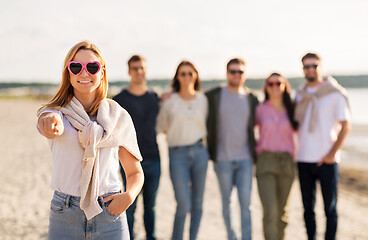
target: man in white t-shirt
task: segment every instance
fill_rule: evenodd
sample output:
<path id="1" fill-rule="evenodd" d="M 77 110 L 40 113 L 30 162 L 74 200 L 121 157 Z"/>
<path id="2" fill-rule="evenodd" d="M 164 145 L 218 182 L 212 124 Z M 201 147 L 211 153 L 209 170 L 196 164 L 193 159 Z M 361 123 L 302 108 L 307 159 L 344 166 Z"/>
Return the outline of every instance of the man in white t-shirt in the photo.
<path id="1" fill-rule="evenodd" d="M 320 183 L 324 202 L 326 218 L 326 226 L 325 239 L 336 239 L 337 223 L 337 211 L 336 207 L 337 199 L 337 187 L 339 172 L 337 163 L 340 159 L 339 149 L 341 148 L 350 128 L 350 111 L 345 89 L 332 78 L 322 78 L 321 73 L 321 60 L 317 53 L 307 53 L 302 59 L 303 69 L 306 80 L 306 84 L 298 90 L 296 98 L 297 103 L 295 113 L 295 118 L 299 123 L 299 147 L 297 157 L 298 163 L 299 177 L 304 208 L 304 216 L 308 239 L 312 240 L 316 239 L 316 223 L 314 209 L 316 196 L 316 185 L 317 179 Z"/>

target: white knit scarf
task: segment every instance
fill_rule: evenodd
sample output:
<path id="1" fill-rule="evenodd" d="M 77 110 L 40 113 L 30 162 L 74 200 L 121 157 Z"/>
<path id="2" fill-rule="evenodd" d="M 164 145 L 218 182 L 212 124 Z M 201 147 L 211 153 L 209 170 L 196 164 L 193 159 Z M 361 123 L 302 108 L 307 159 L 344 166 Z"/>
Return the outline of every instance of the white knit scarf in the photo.
<path id="1" fill-rule="evenodd" d="M 130 115 L 114 101 L 109 99 L 104 99 L 99 107 L 97 115 L 97 122 L 91 121 L 89 116 L 80 102 L 74 96 L 70 103 L 60 110 L 71 124 L 78 132 L 79 141 L 85 150 L 83 160 L 80 188 L 81 194 L 80 207 L 84 212 L 88 220 L 99 214 L 103 211 L 98 203 L 99 185 L 99 163 L 100 149 L 106 147 L 117 147 L 122 146 L 132 154 L 136 158 L 141 161 L 142 159 L 137 142 L 136 133 Z"/>

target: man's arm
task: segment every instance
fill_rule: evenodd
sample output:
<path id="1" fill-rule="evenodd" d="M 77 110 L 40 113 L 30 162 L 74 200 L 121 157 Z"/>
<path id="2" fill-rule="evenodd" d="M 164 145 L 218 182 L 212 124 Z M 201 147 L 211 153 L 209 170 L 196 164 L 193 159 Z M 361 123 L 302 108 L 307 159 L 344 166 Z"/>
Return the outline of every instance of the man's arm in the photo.
<path id="1" fill-rule="evenodd" d="M 322 160 L 317 163 L 317 166 L 321 166 L 323 163 L 330 164 L 336 163 L 335 162 L 335 155 L 338 150 L 342 148 L 344 142 L 350 130 L 351 126 L 349 121 L 341 121 L 339 122 L 341 125 L 341 129 L 338 135 L 337 139 L 333 145 L 329 153 L 321 159 Z"/>

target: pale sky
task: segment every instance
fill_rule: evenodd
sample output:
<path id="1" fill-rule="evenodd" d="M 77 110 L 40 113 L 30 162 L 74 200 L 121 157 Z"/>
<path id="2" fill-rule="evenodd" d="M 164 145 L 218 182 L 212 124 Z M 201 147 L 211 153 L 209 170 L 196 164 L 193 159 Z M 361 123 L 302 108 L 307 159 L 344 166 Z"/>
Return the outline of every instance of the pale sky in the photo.
<path id="1" fill-rule="evenodd" d="M 61 70 L 65 56 L 72 46 L 82 40 L 90 40 L 99 47 L 107 63 L 107 74 L 110 81 L 128 79 L 126 62 L 132 54 L 142 54 L 147 60 L 147 78 L 172 78 L 178 63 L 184 59 L 191 61 L 197 66 L 201 79 L 225 79 L 225 65 L 230 58 L 237 56 L 244 58 L 247 63 L 247 76 L 251 78 L 265 77 L 275 70 L 289 77 L 302 76 L 300 59 L 305 52 L 314 51 L 321 55 L 325 74 L 342 74 L 347 75 L 368 74 L 368 0 L 277 0 L 244 0 L 240 1 L 200 0 L 177 1 L 173 0 L 144 0 L 124 1 L 120 0 L 92 1 L 65 0 L 61 1 L 42 0 L 2 1 L 0 11 L 0 82 L 17 81 L 37 81 L 58 83 L 61 78 Z"/>

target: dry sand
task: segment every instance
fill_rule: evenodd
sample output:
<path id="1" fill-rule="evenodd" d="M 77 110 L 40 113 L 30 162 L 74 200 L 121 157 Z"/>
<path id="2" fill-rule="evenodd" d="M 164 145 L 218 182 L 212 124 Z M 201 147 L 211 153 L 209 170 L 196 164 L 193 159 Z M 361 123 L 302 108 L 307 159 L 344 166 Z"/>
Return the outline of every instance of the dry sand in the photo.
<path id="1" fill-rule="evenodd" d="M 42 102 L 36 100 L 16 99 L 12 100 L 0 99 L 0 142 L 1 162 L 0 175 L 1 182 L 0 189 L 0 239 L 46 239 L 48 223 L 49 208 L 52 192 L 49 187 L 51 170 L 51 155 L 46 141 L 37 131 L 35 127 L 36 120 L 35 113 Z M 342 164 L 338 203 L 339 217 L 338 240 L 358 240 L 368 239 L 368 169 L 350 168 L 348 164 Z M 208 170 L 204 203 L 204 211 L 198 238 L 204 240 L 219 240 L 226 239 L 226 234 L 221 213 L 221 201 L 216 178 L 211 161 Z M 158 239 L 165 240 L 170 238 L 176 204 L 174 198 L 172 186 L 168 173 L 168 160 L 165 142 L 163 137 L 159 135 L 159 140 L 162 157 L 162 174 L 157 202 L 157 231 Z M 286 240 L 306 239 L 301 200 L 298 181 L 295 181 L 291 193 L 289 225 L 286 235 Z M 255 178 L 253 178 L 252 203 L 252 223 L 253 239 L 263 239 L 262 232 L 262 209 L 258 195 Z M 316 211 L 317 217 L 318 239 L 323 239 L 324 225 L 325 220 L 321 195 L 318 193 Z M 135 230 L 138 236 L 137 240 L 144 239 L 144 228 L 142 222 L 142 201 L 140 197 L 136 216 L 137 222 Z M 236 229 L 240 234 L 239 207 L 234 193 L 233 198 L 234 214 Z M 186 224 L 186 232 L 185 239 L 188 239 L 188 224 Z M 354 154 L 350 154 L 348 148 L 346 156 L 355 156 Z M 368 134 L 368 128 L 359 128 L 364 130 Z"/>

